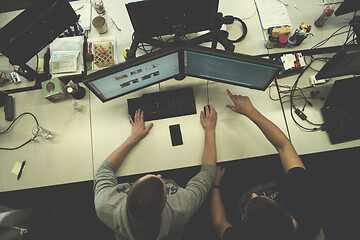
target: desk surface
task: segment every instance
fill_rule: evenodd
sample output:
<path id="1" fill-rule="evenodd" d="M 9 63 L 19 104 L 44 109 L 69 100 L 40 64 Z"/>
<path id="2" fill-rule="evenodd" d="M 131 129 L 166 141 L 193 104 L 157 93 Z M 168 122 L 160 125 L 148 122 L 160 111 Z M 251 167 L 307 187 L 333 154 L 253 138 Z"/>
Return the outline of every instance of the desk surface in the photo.
<path id="1" fill-rule="evenodd" d="M 329 37 L 337 30 L 342 27 L 347 26 L 350 20 L 352 19 L 353 13 L 351 13 L 339 16 L 334 15 L 329 18 L 321 28 L 315 27 L 314 22 L 323 11 L 328 5 L 323 5 L 321 0 L 310 1 L 310 0 L 303 1 L 295 0 L 287 0 L 283 2 L 288 3 L 287 10 L 292 24 L 290 36 L 294 33 L 296 28 L 298 28 L 301 22 L 304 22 L 312 26 L 311 32 L 314 36 L 310 36 L 305 39 L 299 46 L 295 46 L 290 49 L 288 48 L 277 48 L 269 49 L 269 54 L 274 54 L 289 51 L 298 51 L 310 49 L 321 41 Z M 350 27 L 346 27 L 341 30 L 337 33 L 343 32 L 343 34 L 333 37 L 321 47 L 332 47 L 342 45 L 344 44 L 346 38 L 346 34 Z M 335 5 L 337 10 L 339 3 Z"/>
<path id="2" fill-rule="evenodd" d="M 44 99 L 40 90 L 23 93 L 14 94 L 17 114 L 28 110 L 35 114 L 41 125 L 55 133 L 53 141 L 40 139 L 36 142 L 15 151 L 0 151 L 1 166 L 0 171 L 0 192 L 90 180 L 98 167 L 107 156 L 127 138 L 131 130 L 127 114 L 126 98 L 139 96 L 143 93 L 159 91 L 159 85 L 155 85 L 103 104 L 88 90 L 86 97 L 78 102 L 83 106 L 83 112 L 77 112 L 71 108 L 71 98 L 56 103 L 52 103 Z M 160 84 L 161 90 L 190 86 L 194 89 L 198 114 L 189 116 L 153 121 L 154 126 L 150 133 L 129 155 L 118 173 L 119 176 L 199 165 L 203 149 L 204 135 L 199 119 L 199 113 L 207 102 L 207 81 L 188 77 L 182 81 L 170 80 Z M 210 103 L 214 105 L 218 113 L 217 134 L 217 153 L 219 162 L 272 154 L 277 153 L 257 127 L 245 117 L 234 113 L 224 106 L 230 102 L 224 89 L 228 88 L 235 93 L 249 96 L 258 109 L 286 133 L 286 128 L 280 104 L 269 99 L 267 91 L 260 91 L 213 82 L 209 82 L 208 87 Z M 232 15 L 242 18 L 248 26 L 248 36 L 242 41 L 235 44 L 235 51 L 246 54 L 259 55 L 289 51 L 289 49 L 273 49 L 269 51 L 264 47 L 265 39 L 253 0 L 240 1 L 221 0 L 218 10 L 225 15 Z M 115 36 L 118 62 L 124 61 L 121 53 L 124 48 L 129 48 L 131 44 L 132 27 L 123 2 L 108 0 L 104 1 L 109 32 L 100 36 L 93 28 L 88 37 L 104 39 Z M 293 143 L 299 154 L 303 154 L 359 146 L 360 140 L 331 146 L 325 132 L 305 133 L 296 127 L 289 116 L 289 109 L 285 104 L 285 109 Z M 301 1 L 289 0 L 288 12 L 294 26 L 303 21 L 311 24 L 326 6 L 316 3 L 305 5 Z M 16 124 L 10 134 L 0 135 L 0 146 L 16 146 L 28 139 L 35 122 L 27 116 Z M 331 17 L 322 29 L 313 29 L 314 38 L 305 40 L 299 47 L 294 48 L 294 51 L 310 48 L 318 42 L 329 36 L 339 27 L 347 24 L 351 20 L 344 17 Z M 176 123 L 180 124 L 184 142 L 182 146 L 172 147 L 168 127 Z M 19 181 L 10 171 L 16 162 L 21 162 L 26 159 L 27 163 L 23 175 Z M 230 32 L 230 38 L 235 39 L 241 32 L 239 24 L 223 26 Z M 342 45 L 346 35 L 332 40 L 325 46 Z M 314 121 L 321 120 L 320 112 L 313 108 L 308 115 L 314 117 Z M 0 131 L 9 125 L 2 116 L 0 120 Z M 278 80 L 280 84 L 284 83 L 291 84 L 296 77 Z M 3 63 L 5 57 L 0 57 Z M 328 84 L 323 88 L 330 88 Z M 294 4 L 300 7 L 295 9 Z M 120 32 L 116 27 L 122 28 Z M 320 106 L 321 102 L 314 105 Z"/>
<path id="3" fill-rule="evenodd" d="M 161 83 L 161 90 L 191 86 L 194 90 L 197 114 L 188 116 L 151 121 L 155 124 L 147 137 L 141 141 L 131 152 L 118 172 L 119 176 L 162 170 L 200 165 L 204 141 L 204 135 L 199 116 L 203 106 L 207 104 L 206 89 L 207 81 L 205 80 L 188 77 L 181 81 L 171 80 Z M 248 95 L 261 112 L 286 132 L 285 124 L 281 114 L 280 104 L 269 100 L 266 92 L 253 90 L 209 81 L 209 94 L 210 102 L 218 112 L 218 120 L 216 129 L 217 139 L 217 156 L 219 162 L 272 154 L 277 152 L 252 122 L 245 117 L 234 113 L 225 106 L 231 102 L 225 91 L 228 87 L 234 94 Z M 94 166 L 96 170 L 105 158 L 128 137 L 131 131 L 128 116 L 126 99 L 140 96 L 144 93 L 158 91 L 157 85 L 102 104 L 93 94 L 90 100 L 94 159 Z M 176 147 L 171 146 L 169 125 L 180 124 L 184 144 Z"/>
<path id="4" fill-rule="evenodd" d="M 309 132 L 303 130 L 295 124 L 290 115 L 290 105 L 288 101 L 287 103 L 284 103 L 284 108 L 292 142 L 299 155 L 300 154 L 307 154 L 348 148 L 360 146 L 360 139 L 352 141 L 336 144 L 331 144 L 327 133 L 323 131 Z M 320 110 L 324 103 L 324 99 L 316 98 L 310 98 L 310 92 L 318 90 L 321 97 L 326 98 L 330 91 L 335 80 L 350 78 L 352 76 L 346 76 L 344 77 L 340 77 L 334 78 L 325 84 L 309 88 L 303 90 L 304 94 L 313 105 L 311 108 L 308 104 L 304 111 L 310 121 L 321 125 L 324 121 Z M 299 80 L 298 87 L 305 88 L 310 86 L 309 79 L 308 77 L 317 73 L 309 68 Z M 280 85 L 288 85 L 292 86 L 298 75 L 277 80 Z M 294 116 L 300 124 L 306 127 L 311 128 L 317 127 L 299 119 L 295 113 Z M 318 61 L 311 65 L 315 69 L 320 69 L 324 63 Z M 298 108 L 302 109 L 304 102 L 303 100 L 296 100 L 295 103 Z M 330 57 L 334 54 L 324 54 L 316 56 L 318 57 L 322 56 Z M 272 95 L 278 97 L 277 92 L 274 91 Z M 310 60 L 306 61 L 310 63 Z M 298 95 L 297 91 L 296 95 Z"/>
<path id="5" fill-rule="evenodd" d="M 35 90 L 35 91 L 13 94 L 15 105 L 15 111 L 17 116 L 24 112 L 30 112 L 34 114 L 40 125 L 54 133 L 53 139 L 47 140 L 40 137 L 36 137 L 36 142 L 31 142 L 18 150 L 0 150 L 0 192 L 61 184 L 67 183 L 84 181 L 92 179 L 93 175 L 92 155 L 89 112 L 89 100 L 90 96 L 88 90 L 84 99 L 76 101 L 82 106 L 82 111 L 77 111 L 72 108 L 72 101 L 70 98 L 53 103 L 45 99 L 42 94 L 42 90 Z M 27 141 L 32 136 L 32 130 L 36 125 L 35 121 L 30 115 L 25 115 L 17 121 L 8 133 L 0 135 L 0 147 L 16 147 Z M 26 159 L 26 165 L 20 180 L 17 180 L 17 176 L 11 172 L 13 167 L 16 162 L 21 162 Z M 5 121 L 4 114 L 0 114 L 0 128 L 2 132 L 11 123 Z M 1 107 L 0 112 L 3 112 L 3 107 Z"/>

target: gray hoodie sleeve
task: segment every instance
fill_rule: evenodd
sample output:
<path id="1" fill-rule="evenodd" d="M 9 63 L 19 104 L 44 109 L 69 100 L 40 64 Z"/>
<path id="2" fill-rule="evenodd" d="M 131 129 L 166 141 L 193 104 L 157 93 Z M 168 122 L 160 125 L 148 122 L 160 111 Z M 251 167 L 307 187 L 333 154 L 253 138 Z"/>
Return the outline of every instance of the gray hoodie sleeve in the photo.
<path id="1" fill-rule="evenodd" d="M 117 184 L 116 172 L 117 170 L 110 162 L 104 161 L 97 171 L 94 181 L 94 203 L 96 212 L 100 220 L 113 230 L 116 228 L 114 218 L 114 213 L 119 210 L 126 201 L 126 191 L 125 189 L 129 187 L 128 183 L 121 184 Z"/>
<path id="2" fill-rule="evenodd" d="M 212 185 L 215 179 L 216 173 L 216 166 L 212 165 L 202 165 L 201 167 L 201 171 L 191 179 L 188 183 L 185 188 L 187 197 L 188 197 L 190 201 L 189 201 L 187 206 L 191 209 L 191 212 L 195 212 L 201 205 L 205 200 L 208 194 L 212 187 Z"/>
<path id="3" fill-rule="evenodd" d="M 171 209 L 173 213 L 173 221 L 177 223 L 174 225 L 185 225 L 194 213 L 198 210 L 201 205 L 205 200 L 211 188 L 216 175 L 216 166 L 210 165 L 201 165 L 201 171 L 190 180 L 184 189 L 179 188 L 175 194 L 168 196 L 167 204 Z"/>

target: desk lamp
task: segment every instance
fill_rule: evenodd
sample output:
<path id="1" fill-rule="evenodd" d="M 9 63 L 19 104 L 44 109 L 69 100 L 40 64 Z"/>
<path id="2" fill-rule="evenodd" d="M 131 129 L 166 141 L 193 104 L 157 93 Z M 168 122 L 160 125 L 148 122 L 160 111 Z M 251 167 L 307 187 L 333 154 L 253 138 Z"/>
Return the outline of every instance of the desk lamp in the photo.
<path id="1" fill-rule="evenodd" d="M 32 4 L 0 30 L 0 52 L 9 59 L 10 64 L 20 66 L 25 72 L 25 77 L 30 81 L 35 81 L 35 85 L 31 87 L 12 90 L 8 90 L 7 92 L 19 92 L 41 88 L 41 82 L 51 78 L 51 75 L 47 74 L 40 74 L 29 66 L 28 67 L 27 62 L 62 33 L 66 30 L 72 33 L 70 26 L 75 26 L 78 19 L 76 14 L 67 0 L 36 0 Z"/>

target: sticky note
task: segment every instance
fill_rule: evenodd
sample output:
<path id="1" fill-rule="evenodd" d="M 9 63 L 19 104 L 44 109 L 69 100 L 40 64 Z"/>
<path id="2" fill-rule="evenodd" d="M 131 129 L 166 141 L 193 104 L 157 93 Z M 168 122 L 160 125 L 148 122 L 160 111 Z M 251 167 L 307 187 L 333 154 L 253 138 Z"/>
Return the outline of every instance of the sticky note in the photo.
<path id="1" fill-rule="evenodd" d="M 22 164 L 20 162 L 16 162 L 11 172 L 16 175 L 18 175 L 20 171 L 21 167 Z"/>

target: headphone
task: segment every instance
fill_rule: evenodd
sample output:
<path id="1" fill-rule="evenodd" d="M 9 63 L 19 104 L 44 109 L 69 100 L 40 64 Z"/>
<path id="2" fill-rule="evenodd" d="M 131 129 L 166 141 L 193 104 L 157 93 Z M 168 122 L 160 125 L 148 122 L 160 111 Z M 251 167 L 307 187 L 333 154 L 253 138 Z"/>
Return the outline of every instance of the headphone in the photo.
<path id="1" fill-rule="evenodd" d="M 245 23 L 240 18 L 228 15 L 222 18 L 223 23 L 226 24 L 230 24 L 234 23 L 235 20 L 241 23 L 243 31 L 242 35 L 237 39 L 235 40 L 230 40 L 229 38 L 229 41 L 233 43 L 237 43 L 243 40 L 247 34 L 247 27 Z"/>

